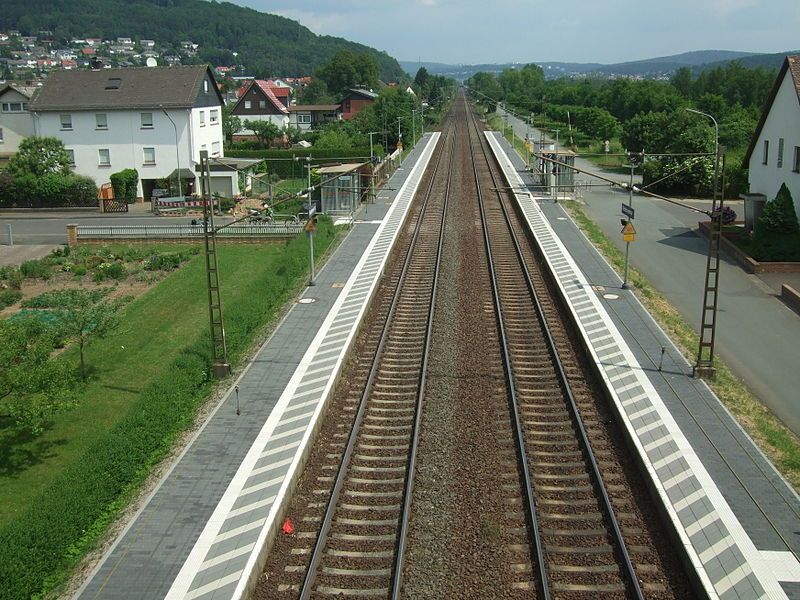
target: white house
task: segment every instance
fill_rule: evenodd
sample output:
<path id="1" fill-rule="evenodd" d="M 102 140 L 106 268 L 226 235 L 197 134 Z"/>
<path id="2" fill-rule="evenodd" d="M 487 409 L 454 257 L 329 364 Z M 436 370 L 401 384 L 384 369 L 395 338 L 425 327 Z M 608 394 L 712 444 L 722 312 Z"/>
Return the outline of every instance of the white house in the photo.
<path id="1" fill-rule="evenodd" d="M 769 202 L 774 199 L 782 184 L 786 184 L 792 195 L 796 213 L 800 217 L 800 56 L 787 56 L 772 88 L 762 115 L 743 161 L 744 166 L 749 169 L 750 194 L 764 194 Z"/>
<path id="2" fill-rule="evenodd" d="M 222 99 L 208 65 L 189 66 L 65 71 L 55 71 L 50 75 L 29 105 L 33 120 L 35 135 L 56 137 L 63 142 L 73 161 L 76 172 L 93 178 L 98 185 L 109 182 L 111 174 L 127 168 L 137 169 L 140 180 L 138 195 L 148 199 L 160 180 L 182 178 L 184 192 L 200 192 L 198 176 L 201 150 L 207 150 L 212 157 L 224 157 L 221 117 Z M 220 165 L 212 163 L 211 191 L 229 197 L 239 193 L 237 172 L 229 166 L 222 171 Z"/>
<path id="3" fill-rule="evenodd" d="M 279 89 L 287 89 L 274 87 L 264 80 L 254 80 L 244 88 L 238 101 L 232 109 L 231 113 L 241 119 L 243 125 L 248 121 L 269 121 L 282 129 L 289 125 L 290 121 L 287 96 L 286 103 L 282 102 L 276 94 Z M 253 131 L 245 127 L 238 135 L 238 137 L 253 136 Z"/>
<path id="4" fill-rule="evenodd" d="M 37 88 L 33 87 L 21 86 L 14 84 L 10 84 L 0 88 L 0 159 L 5 159 L 16 152 L 22 139 L 29 136 L 33 135 L 33 121 L 28 109 L 30 99 Z"/>

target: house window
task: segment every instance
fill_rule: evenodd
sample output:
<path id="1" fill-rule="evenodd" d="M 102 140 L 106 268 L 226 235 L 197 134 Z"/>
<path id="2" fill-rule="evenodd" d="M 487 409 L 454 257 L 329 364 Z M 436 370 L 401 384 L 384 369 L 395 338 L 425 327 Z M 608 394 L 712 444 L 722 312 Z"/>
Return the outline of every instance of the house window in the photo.
<path id="1" fill-rule="evenodd" d="M 263 109 L 266 108 L 266 101 L 262 100 L 260 100 L 259 103 L 259 108 Z"/>
<path id="2" fill-rule="evenodd" d="M 766 165 L 768 164 L 769 146 L 769 140 L 764 140 L 763 147 L 763 149 L 762 164 Z"/>
<path id="3" fill-rule="evenodd" d="M 27 109 L 27 104 L 17 102 L 13 103 L 2 103 L 2 112 L 23 112 Z"/>
<path id="4" fill-rule="evenodd" d="M 782 168 L 783 164 L 784 144 L 784 138 L 779 138 L 778 145 L 777 164 L 777 168 Z"/>
<path id="5" fill-rule="evenodd" d="M 149 129 L 153 128 L 153 113 L 149 112 L 140 113 L 141 119 L 141 128 L 145 129 Z"/>
<path id="6" fill-rule="evenodd" d="M 212 146 L 211 156 L 219 156 L 220 154 L 220 142 L 212 142 Z"/>
<path id="7" fill-rule="evenodd" d="M 219 110 L 217 109 L 212 109 L 209 114 L 210 116 L 210 123 L 211 125 L 218 124 L 219 120 Z"/>
<path id="8" fill-rule="evenodd" d="M 247 100 L 245 100 L 244 104 L 244 108 L 246 109 L 250 109 L 251 107 L 251 101 Z"/>
<path id="9" fill-rule="evenodd" d="M 72 130 L 72 120 L 70 114 L 61 114 L 60 117 L 61 130 Z"/>
<path id="10" fill-rule="evenodd" d="M 306 114 L 298 113 L 297 118 L 298 125 L 299 124 L 310 124 L 311 122 L 311 114 Z"/>
<path id="11" fill-rule="evenodd" d="M 67 155 L 68 155 L 69 163 L 71 166 L 75 166 L 75 161 L 74 150 L 72 149 L 66 149 Z"/>
<path id="12" fill-rule="evenodd" d="M 148 165 L 154 165 L 156 161 L 155 158 L 155 147 L 144 147 L 143 150 L 143 164 Z"/>
<path id="13" fill-rule="evenodd" d="M 107 114 L 103 113 L 96 113 L 96 128 L 102 130 L 108 129 Z"/>
<path id="14" fill-rule="evenodd" d="M 201 152 L 203 151 L 207 151 L 207 144 L 202 144 L 201 147 Z"/>
<path id="15" fill-rule="evenodd" d="M 800 146 L 795 146 L 794 148 L 793 171 L 800 174 Z"/>
<path id="16" fill-rule="evenodd" d="M 199 110 L 199 117 L 200 127 L 205 126 L 205 111 L 201 110 L 200 112 Z"/>
<path id="17" fill-rule="evenodd" d="M 110 149 L 99 149 L 98 152 L 99 166 L 106 167 L 111 165 L 110 153 Z"/>

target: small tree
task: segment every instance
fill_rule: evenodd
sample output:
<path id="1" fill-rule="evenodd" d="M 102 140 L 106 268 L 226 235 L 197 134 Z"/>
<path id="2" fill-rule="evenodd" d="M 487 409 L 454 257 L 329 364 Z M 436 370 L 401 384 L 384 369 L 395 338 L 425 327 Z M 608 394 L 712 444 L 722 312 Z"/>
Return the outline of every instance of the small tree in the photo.
<path id="1" fill-rule="evenodd" d="M 233 104 L 228 104 L 222 108 L 222 128 L 225 139 L 229 144 L 233 144 L 233 136 L 242 130 L 242 123 L 240 118 L 232 114 Z"/>
<path id="2" fill-rule="evenodd" d="M 32 175 L 38 177 L 48 174 L 68 175 L 71 171 L 71 161 L 63 143 L 55 137 L 27 137 L 20 143 L 17 153 L 9 159 L 8 170 L 16 176 Z"/>
<path id="3" fill-rule="evenodd" d="M 794 206 L 792 195 L 785 183 L 783 183 L 774 200 L 766 203 L 760 216 L 758 222 L 758 229 L 763 232 L 767 231 L 777 233 L 794 233 L 798 232 L 798 221 Z"/>
<path id="4" fill-rule="evenodd" d="M 76 343 L 79 349 L 81 378 L 85 379 L 86 375 L 85 360 L 85 349 L 95 340 L 105 338 L 116 330 L 120 323 L 118 315 L 121 307 L 128 302 L 128 297 L 114 300 L 106 299 L 97 300 L 97 297 L 86 289 L 73 290 L 72 296 L 59 312 L 61 331 L 67 341 Z"/>
<path id="5" fill-rule="evenodd" d="M 244 124 L 246 128 L 252 130 L 258 141 L 264 148 L 269 148 L 273 141 L 281 135 L 281 130 L 277 125 L 270 121 L 260 121 L 246 120 Z"/>

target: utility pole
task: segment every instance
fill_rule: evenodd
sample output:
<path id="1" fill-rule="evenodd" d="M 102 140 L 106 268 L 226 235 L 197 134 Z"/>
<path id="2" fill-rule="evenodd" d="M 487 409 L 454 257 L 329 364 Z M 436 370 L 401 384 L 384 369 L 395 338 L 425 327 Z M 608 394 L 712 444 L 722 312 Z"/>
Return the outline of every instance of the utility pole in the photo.
<path id="1" fill-rule="evenodd" d="M 369 132 L 368 134 L 370 142 L 370 162 L 371 166 L 370 173 L 370 199 L 374 204 L 375 198 L 375 168 L 376 160 L 374 155 L 373 144 L 373 135 L 376 135 L 380 132 Z"/>
<path id="2" fill-rule="evenodd" d="M 315 285 L 314 252 L 313 236 L 315 228 L 313 222 L 314 216 L 316 212 L 316 205 L 312 203 L 311 168 L 312 156 L 306 156 L 305 158 L 307 173 L 307 195 L 308 221 L 305 228 L 308 234 L 310 247 L 310 273 L 309 286 Z M 294 160 L 299 162 L 300 158 L 295 156 Z"/>
<path id="3" fill-rule="evenodd" d="M 623 289 L 628 289 L 628 283 L 629 255 L 630 242 L 626 241 L 624 265 L 624 270 L 623 281 L 621 287 Z M 628 188 L 629 190 L 629 205 L 632 209 L 633 199 L 633 180 L 635 164 L 631 156 L 629 157 L 630 165 L 630 175 Z"/>
<path id="4" fill-rule="evenodd" d="M 219 271 L 216 247 L 216 240 L 213 209 L 211 205 L 210 182 L 210 173 L 208 155 L 208 151 L 202 149 L 200 153 L 201 175 L 201 190 L 203 203 L 204 223 L 204 243 L 206 263 L 207 285 L 210 325 L 212 357 L 212 373 L 215 378 L 221 378 L 227 376 L 230 372 L 230 366 L 228 361 L 220 290 Z"/>
<path id="5" fill-rule="evenodd" d="M 412 147 L 417 145 L 416 144 L 416 113 L 419 111 L 416 109 L 412 109 L 411 114 L 412 112 Z"/>

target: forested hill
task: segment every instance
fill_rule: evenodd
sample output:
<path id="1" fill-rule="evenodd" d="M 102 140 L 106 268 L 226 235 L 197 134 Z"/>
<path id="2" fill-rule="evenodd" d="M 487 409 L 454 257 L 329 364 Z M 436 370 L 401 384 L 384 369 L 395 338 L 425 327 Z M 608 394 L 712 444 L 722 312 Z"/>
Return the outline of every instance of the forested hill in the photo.
<path id="1" fill-rule="evenodd" d="M 160 44 L 176 45 L 185 40 L 199 44 L 198 59 L 217 65 L 243 64 L 250 75 L 262 77 L 307 75 L 326 62 L 338 51 L 368 52 L 378 60 L 381 80 L 394 81 L 404 77 L 404 72 L 396 60 L 384 52 L 340 38 L 316 35 L 296 21 L 228 3 L 200 0 L 3 0 L 0 15 L 0 31 L 17 30 L 24 35 L 34 35 L 43 30 L 52 32 L 55 41 L 92 37 L 107 39 L 126 37 L 155 40 Z"/>

